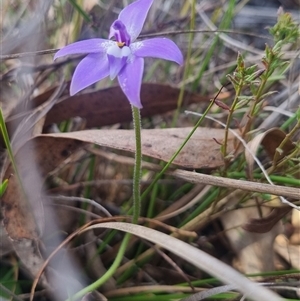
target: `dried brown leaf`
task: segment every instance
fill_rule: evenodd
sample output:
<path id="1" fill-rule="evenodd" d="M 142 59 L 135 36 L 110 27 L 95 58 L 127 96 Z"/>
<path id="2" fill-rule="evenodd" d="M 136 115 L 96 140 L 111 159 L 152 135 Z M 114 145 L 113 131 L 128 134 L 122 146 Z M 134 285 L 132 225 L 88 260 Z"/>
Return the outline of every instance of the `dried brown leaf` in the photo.
<path id="1" fill-rule="evenodd" d="M 285 207 L 281 208 L 276 208 L 271 211 L 266 217 L 260 219 L 252 218 L 254 219 L 249 219 L 247 223 L 242 226 L 243 229 L 249 232 L 258 233 L 266 233 L 270 231 L 287 213 L 291 211 L 292 207 Z"/>
<path id="2" fill-rule="evenodd" d="M 195 169 L 202 168 L 214 168 L 222 166 L 224 162 L 220 150 L 220 146 L 214 140 L 222 141 L 224 134 L 224 129 L 218 129 L 198 128 L 181 152 L 172 163 L 183 167 Z M 176 151 L 184 141 L 193 128 L 189 127 L 185 128 L 153 129 L 147 130 L 142 130 L 142 153 L 147 156 L 168 162 Z M 84 142 L 97 144 L 98 145 L 130 152 L 135 152 L 135 138 L 133 130 L 87 130 L 74 132 L 41 135 L 36 138 L 47 140 L 49 138 L 78 140 Z M 229 135 L 228 146 L 229 151 L 233 151 L 235 139 L 233 135 Z"/>
<path id="3" fill-rule="evenodd" d="M 272 246 L 276 237 L 281 231 L 281 225 L 276 223 L 266 223 L 260 226 L 268 227 L 268 231 L 250 231 L 252 232 L 245 231 L 244 227 L 241 227 L 251 216 L 256 218 L 258 214 L 257 208 L 253 207 L 249 208 L 243 208 L 236 211 L 231 211 L 226 213 L 221 216 L 221 220 L 224 228 L 226 231 L 226 235 L 231 245 L 238 257 L 240 266 L 245 273 L 258 273 L 273 270 L 274 268 L 274 250 L 269 246 Z M 263 214 L 268 214 L 270 208 L 262 208 Z M 230 200 L 233 202 L 239 202 L 238 198 L 237 200 Z M 249 200 L 246 205 L 250 205 Z"/>
<path id="4" fill-rule="evenodd" d="M 286 134 L 281 130 L 277 128 L 272 128 L 258 135 L 248 143 L 248 146 L 253 153 L 256 154 L 261 144 L 262 145 L 270 158 L 273 159 L 275 155 L 277 147 L 278 147 L 286 136 Z M 292 141 L 288 140 L 283 149 L 282 152 L 278 158 L 279 161 L 281 159 L 285 156 L 291 151 L 295 148 Z M 249 152 L 245 149 L 245 154 L 247 163 L 249 168 L 249 172 L 250 176 L 253 173 L 254 159 Z"/>
<path id="5" fill-rule="evenodd" d="M 4 224 L 9 235 L 12 239 L 24 238 L 35 239 L 39 237 L 40 228 L 42 230 L 43 219 L 42 215 L 41 186 L 43 180 L 46 175 L 60 164 L 66 157 L 86 143 L 91 143 L 103 146 L 130 152 L 134 152 L 135 148 L 135 143 L 134 132 L 130 130 L 88 130 L 84 131 L 65 133 L 40 135 L 28 141 L 15 156 L 18 163 L 19 171 L 27 196 L 28 202 L 24 197 L 16 177 L 12 177 L 3 198 L 4 214 Z M 220 150 L 220 146 L 216 144 L 213 138 L 220 140 L 223 138 L 223 130 L 219 129 L 205 129 L 199 128 L 173 163 L 178 165 L 190 168 L 214 168 L 223 165 L 223 160 Z M 143 154 L 155 158 L 168 161 L 190 132 L 192 128 L 180 128 L 176 129 L 165 129 L 143 130 L 142 135 L 142 142 Z M 234 149 L 234 137 L 229 138 L 229 150 Z M 14 172 L 10 166 L 6 172 L 6 177 Z M 36 165 L 40 172 L 33 172 L 32 168 Z"/>
<path id="6" fill-rule="evenodd" d="M 66 97 L 54 106 L 47 116 L 45 124 L 57 123 L 78 116 L 85 119 L 87 128 L 94 127 L 99 127 L 119 123 L 132 121 L 132 117 L 131 108 L 129 103 L 119 86 L 117 86 L 92 92 L 79 94 L 71 97 Z M 160 84 L 143 83 L 141 90 L 141 96 L 143 107 L 141 111 L 141 117 L 147 117 L 164 113 L 177 108 L 177 103 L 180 91 L 180 89 Z M 184 97 L 184 104 L 195 103 L 209 101 L 209 97 L 196 94 L 195 93 L 185 92 Z M 42 104 L 49 96 L 52 90 L 46 92 L 35 99 L 36 106 Z"/>
<path id="7" fill-rule="evenodd" d="M 286 136 L 286 134 L 281 130 L 277 128 L 272 128 L 265 132 L 258 135 L 252 140 L 248 144 L 249 147 L 255 155 L 258 150 L 261 144 L 262 145 L 270 158 L 273 159 L 276 153 L 278 147 Z M 253 218 L 248 221 L 242 228 L 248 231 L 255 233 L 265 233 L 271 230 L 281 218 L 287 214 L 292 208 L 290 207 L 288 208 L 277 208 L 272 211 L 267 217 L 260 219 Z M 280 155 L 277 160 L 281 159 L 293 150 L 295 146 L 290 139 L 285 144 Z M 252 175 L 254 166 L 254 159 L 246 149 L 245 154 L 249 169 L 249 174 Z"/>
<path id="8" fill-rule="evenodd" d="M 75 150 L 82 146 L 81 142 L 77 140 L 62 140 L 49 137 L 47 143 L 42 139 L 36 138 L 27 142 L 15 156 L 20 176 L 26 197 L 20 187 L 19 182 L 16 176 L 10 178 L 7 189 L 2 198 L 3 214 L 4 218 L 3 222 L 10 238 L 15 239 L 25 238 L 30 239 L 37 239 L 42 231 L 44 224 L 42 187 L 42 183 L 45 176 L 57 166 Z M 5 178 L 15 173 L 10 165 L 5 174 Z"/>

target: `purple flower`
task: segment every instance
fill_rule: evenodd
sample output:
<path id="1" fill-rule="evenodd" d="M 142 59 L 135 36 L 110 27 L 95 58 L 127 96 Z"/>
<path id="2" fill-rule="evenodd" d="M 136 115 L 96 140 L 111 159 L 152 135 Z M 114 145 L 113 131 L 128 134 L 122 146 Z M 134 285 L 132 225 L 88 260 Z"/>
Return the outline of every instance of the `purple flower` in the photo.
<path id="1" fill-rule="evenodd" d="M 156 38 L 139 41 L 136 40 L 141 31 L 153 0 L 137 0 L 123 9 L 120 13 L 118 18 L 111 26 L 109 35 L 109 39 L 114 37 L 116 41 L 104 39 L 92 39 L 81 41 L 68 45 L 60 50 L 55 54 L 54 59 L 67 55 L 74 54 L 88 54 L 78 65 L 75 70 L 71 83 L 70 90 L 70 94 L 73 95 L 96 82 L 108 76 L 113 80 L 117 75 L 120 86 L 132 105 L 138 108 L 142 108 L 140 97 L 140 93 L 144 64 L 144 57 L 150 57 L 164 59 L 176 62 L 181 65 L 183 61 L 182 53 L 174 42 L 165 38 Z"/>

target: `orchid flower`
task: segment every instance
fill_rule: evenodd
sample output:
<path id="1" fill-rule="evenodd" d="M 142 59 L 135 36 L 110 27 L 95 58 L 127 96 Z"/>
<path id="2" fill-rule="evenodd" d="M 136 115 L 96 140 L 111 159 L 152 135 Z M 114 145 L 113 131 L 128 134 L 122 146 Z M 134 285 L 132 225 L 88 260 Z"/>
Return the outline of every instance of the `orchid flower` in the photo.
<path id="1" fill-rule="evenodd" d="M 120 13 L 117 20 L 113 22 L 110 28 L 109 39 L 92 39 L 76 42 L 61 49 L 56 53 L 54 59 L 67 55 L 78 54 L 88 54 L 80 62 L 76 68 L 71 82 L 70 91 L 71 96 L 108 76 L 113 80 L 116 76 L 124 93 L 132 106 L 142 108 L 140 97 L 141 86 L 144 66 L 144 57 L 158 58 L 173 61 L 181 65 L 183 61 L 182 53 L 174 42 L 166 38 L 155 38 L 139 41 L 136 40 L 140 33 L 153 0 L 137 0 L 123 9 Z"/>

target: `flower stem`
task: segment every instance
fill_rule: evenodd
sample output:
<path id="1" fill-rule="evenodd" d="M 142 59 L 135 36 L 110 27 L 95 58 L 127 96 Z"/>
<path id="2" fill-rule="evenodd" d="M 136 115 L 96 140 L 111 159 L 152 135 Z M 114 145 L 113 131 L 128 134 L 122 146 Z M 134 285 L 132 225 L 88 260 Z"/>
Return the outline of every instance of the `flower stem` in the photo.
<path id="1" fill-rule="evenodd" d="M 109 269 L 107 270 L 105 274 L 96 281 L 82 289 L 71 297 L 66 300 L 67 301 L 77 300 L 81 298 L 90 292 L 91 292 L 97 289 L 105 283 L 112 277 L 119 266 L 126 251 L 131 235 L 128 233 L 126 233 L 120 246 L 119 250 L 115 259 L 113 263 Z"/>
<path id="2" fill-rule="evenodd" d="M 189 35 L 188 50 L 187 49 L 186 63 L 185 65 L 183 78 L 182 82 L 185 83 L 188 77 L 191 70 L 191 66 L 190 62 L 191 58 L 194 39 L 194 34 L 193 30 L 195 29 L 195 25 L 196 7 L 196 2 L 197 1 L 193 0 L 191 4 L 191 12 L 190 29 L 191 31 Z M 180 89 L 180 92 L 178 97 L 177 106 L 172 122 L 172 127 L 175 127 L 176 123 L 177 123 L 180 112 L 180 110 L 182 106 L 185 90 L 185 85 L 183 84 Z"/>
<path id="3" fill-rule="evenodd" d="M 132 111 L 133 121 L 135 132 L 136 143 L 135 162 L 133 180 L 133 223 L 137 223 L 140 213 L 140 203 L 141 199 L 140 192 L 141 166 L 142 157 L 141 138 L 141 125 L 140 110 L 132 105 Z M 116 257 L 112 265 L 103 276 L 93 283 L 89 285 L 72 296 L 73 297 L 68 299 L 65 301 L 69 301 L 81 298 L 86 294 L 95 290 L 105 283 L 109 279 L 112 277 L 119 266 L 124 255 L 130 239 L 131 235 L 127 232 L 124 237 Z"/>
<path id="4" fill-rule="evenodd" d="M 136 143 L 135 160 L 135 162 L 133 180 L 133 223 L 137 223 L 140 213 L 140 207 L 141 199 L 140 190 L 141 168 L 142 155 L 141 140 L 141 125 L 140 110 L 132 105 L 133 126 L 134 125 Z"/>

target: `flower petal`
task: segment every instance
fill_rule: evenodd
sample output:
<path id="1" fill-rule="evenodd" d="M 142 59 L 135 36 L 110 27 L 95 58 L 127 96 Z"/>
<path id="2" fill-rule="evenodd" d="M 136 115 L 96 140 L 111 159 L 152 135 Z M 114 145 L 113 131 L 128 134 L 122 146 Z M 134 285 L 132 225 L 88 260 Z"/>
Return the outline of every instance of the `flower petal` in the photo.
<path id="1" fill-rule="evenodd" d="M 131 54 L 131 51 L 129 47 L 125 46 L 121 48 L 116 45 L 118 44 L 116 44 L 112 46 L 107 50 L 107 55 L 109 63 L 110 75 L 110 79 L 113 80 L 119 73 L 125 65 L 127 62 L 128 58 Z"/>
<path id="2" fill-rule="evenodd" d="M 98 53 L 102 53 L 106 51 L 108 42 L 110 44 L 114 42 L 104 39 L 89 39 L 87 40 L 79 41 L 68 45 L 64 47 L 57 52 L 54 57 L 54 60 L 58 58 L 66 55 L 79 54 Z"/>
<path id="3" fill-rule="evenodd" d="M 118 77 L 119 83 L 124 93 L 129 100 L 130 104 L 138 108 L 142 108 L 140 97 L 140 93 L 143 73 L 144 67 L 144 59 L 132 56 L 131 60 L 127 64 L 121 72 Z"/>
<path id="4" fill-rule="evenodd" d="M 172 40 L 165 38 L 155 38 L 136 42 L 131 44 L 130 47 L 134 55 L 140 57 L 148 57 L 159 58 L 167 60 L 173 61 L 181 65 L 183 64 L 183 56 L 180 50 L 176 44 Z"/>
<path id="5" fill-rule="evenodd" d="M 109 74 L 109 67 L 108 60 L 106 54 L 99 54 L 91 53 L 86 56 L 77 66 L 73 75 L 70 88 L 70 94 L 71 96 L 100 80 L 108 76 Z"/>
<path id="6" fill-rule="evenodd" d="M 121 20 L 126 27 L 127 31 L 129 34 L 131 38 L 131 42 L 135 41 L 136 39 L 139 35 L 141 31 L 143 26 L 149 10 L 153 2 L 153 0 L 138 0 L 125 7 L 120 13 L 118 19 Z"/>
<path id="7" fill-rule="evenodd" d="M 131 39 L 130 35 L 127 31 L 126 27 L 121 20 L 118 20 L 114 21 L 110 28 L 109 39 L 110 39 L 114 36 L 117 42 L 122 43 L 124 43 L 124 45 L 130 45 Z"/>

